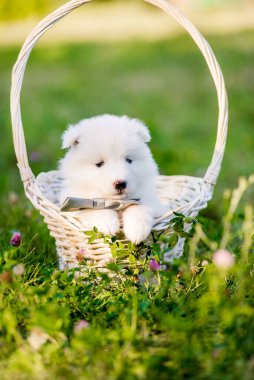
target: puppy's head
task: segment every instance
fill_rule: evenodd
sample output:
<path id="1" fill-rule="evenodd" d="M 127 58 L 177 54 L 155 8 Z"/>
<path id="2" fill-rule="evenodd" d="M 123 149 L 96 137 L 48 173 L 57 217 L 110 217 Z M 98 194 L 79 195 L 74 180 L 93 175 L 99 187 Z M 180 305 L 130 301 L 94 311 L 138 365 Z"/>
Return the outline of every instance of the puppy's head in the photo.
<path id="1" fill-rule="evenodd" d="M 80 188 L 80 196 L 93 197 L 111 197 L 116 195 L 131 198 L 140 197 L 145 185 L 149 184 L 149 179 L 153 180 L 157 172 L 157 168 L 147 144 L 150 140 L 150 135 L 148 129 L 141 121 L 123 116 L 104 115 L 84 120 L 75 125 L 71 125 L 63 135 L 62 140 L 62 147 L 69 150 L 60 163 L 60 168 L 63 178 L 69 183 L 76 188 Z"/>

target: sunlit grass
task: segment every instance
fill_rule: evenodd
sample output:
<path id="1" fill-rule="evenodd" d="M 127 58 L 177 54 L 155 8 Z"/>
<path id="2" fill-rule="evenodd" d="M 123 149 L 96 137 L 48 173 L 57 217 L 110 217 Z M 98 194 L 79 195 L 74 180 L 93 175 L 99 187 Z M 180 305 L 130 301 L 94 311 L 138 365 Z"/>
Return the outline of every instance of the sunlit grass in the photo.
<path id="1" fill-rule="evenodd" d="M 251 236 L 244 233 L 247 221 L 253 225 L 253 207 L 248 206 L 251 211 L 241 217 L 236 212 L 240 199 L 254 180 L 253 176 L 247 180 L 243 179 L 230 198 L 226 192 L 224 200 L 227 204 L 227 212 L 215 231 L 212 221 L 204 220 L 196 226 L 196 231 L 183 258 L 168 266 L 167 270 L 151 271 L 147 265 L 141 276 L 137 276 L 133 266 L 125 274 L 115 267 L 110 279 L 105 273 L 101 274 L 88 267 L 82 277 L 75 277 L 74 273 L 58 272 L 55 268 L 54 258 L 49 255 L 52 245 L 45 246 L 43 231 L 39 230 L 39 236 L 30 241 L 24 234 L 21 247 L 10 247 L 5 238 L 0 258 L 0 343 L 2 347 L 0 354 L 1 378 L 6 379 L 12 378 L 37 379 L 70 379 L 74 376 L 83 379 L 148 379 L 188 378 L 193 379 L 250 379 L 253 370 L 252 359 L 254 346 L 253 325 L 254 310 L 253 297 L 253 242 L 249 245 Z M 31 223 L 35 224 L 34 215 L 23 209 Z M 213 255 L 217 249 L 217 258 Z M 224 257 L 218 261 L 218 255 Z M 231 259 L 225 261 L 225 255 Z"/>

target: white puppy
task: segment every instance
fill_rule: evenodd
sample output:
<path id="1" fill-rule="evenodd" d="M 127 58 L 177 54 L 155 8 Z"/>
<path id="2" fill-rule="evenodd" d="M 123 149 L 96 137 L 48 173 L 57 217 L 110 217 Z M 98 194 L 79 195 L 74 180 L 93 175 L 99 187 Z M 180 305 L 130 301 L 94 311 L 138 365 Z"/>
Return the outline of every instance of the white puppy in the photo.
<path id="1" fill-rule="evenodd" d="M 68 130 L 62 136 L 62 148 L 70 148 L 60 163 L 59 168 L 63 179 L 60 202 L 64 201 L 67 197 L 96 198 L 141 199 L 141 205 L 132 205 L 123 210 L 123 228 L 126 238 L 136 244 L 145 240 L 150 233 L 154 222 L 154 218 L 162 214 L 166 210 L 160 203 L 156 190 L 155 182 L 158 171 L 156 164 L 146 143 L 150 142 L 150 135 L 146 126 L 139 120 L 131 119 L 126 116 L 104 115 L 82 120 L 78 124 L 69 126 Z M 120 228 L 118 213 L 112 210 L 83 210 L 84 222 L 92 229 L 95 225 L 98 230 L 106 235 L 115 235 Z"/>

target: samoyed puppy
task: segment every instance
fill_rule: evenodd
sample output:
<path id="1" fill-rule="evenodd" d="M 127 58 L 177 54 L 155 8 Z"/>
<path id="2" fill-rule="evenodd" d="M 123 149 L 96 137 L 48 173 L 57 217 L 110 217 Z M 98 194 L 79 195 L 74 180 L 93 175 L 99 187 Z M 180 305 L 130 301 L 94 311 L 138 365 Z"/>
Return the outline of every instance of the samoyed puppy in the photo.
<path id="1" fill-rule="evenodd" d="M 123 231 L 127 239 L 136 244 L 145 240 L 151 231 L 155 218 L 163 214 L 165 210 L 158 197 L 155 184 L 158 173 L 157 166 L 147 145 L 150 140 L 150 135 L 148 129 L 141 121 L 124 116 L 116 116 L 107 114 L 82 120 L 75 125 L 70 125 L 62 137 L 62 148 L 69 149 L 59 165 L 60 174 L 63 179 L 60 197 L 61 204 L 67 197 L 90 198 L 126 199 L 140 199 L 141 205 L 132 205 L 122 210 Z M 115 235 L 120 229 L 119 215 L 116 211 L 107 209 L 99 210 L 87 210 L 81 210 L 84 223 L 92 229 L 95 225 L 98 230 L 106 235 Z"/>

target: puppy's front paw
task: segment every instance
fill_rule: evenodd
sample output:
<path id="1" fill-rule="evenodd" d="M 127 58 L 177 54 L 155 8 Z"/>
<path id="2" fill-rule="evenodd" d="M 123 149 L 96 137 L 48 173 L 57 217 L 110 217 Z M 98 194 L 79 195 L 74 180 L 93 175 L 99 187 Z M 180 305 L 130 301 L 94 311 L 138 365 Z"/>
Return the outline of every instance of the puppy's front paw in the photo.
<path id="1" fill-rule="evenodd" d="M 115 211 L 109 210 L 92 210 L 90 211 L 86 211 L 86 213 L 84 216 L 85 221 L 92 230 L 95 226 L 97 228 L 99 232 L 101 232 L 105 235 L 114 235 L 118 232 L 120 228 L 120 224 L 119 220 L 118 215 Z"/>
<path id="2" fill-rule="evenodd" d="M 152 210 L 145 206 L 142 205 L 138 206 L 131 206 L 126 209 L 123 214 L 123 219 L 124 225 L 123 227 L 126 238 L 135 244 L 138 244 L 146 239 L 150 233 L 152 228 L 153 223 Z"/>

